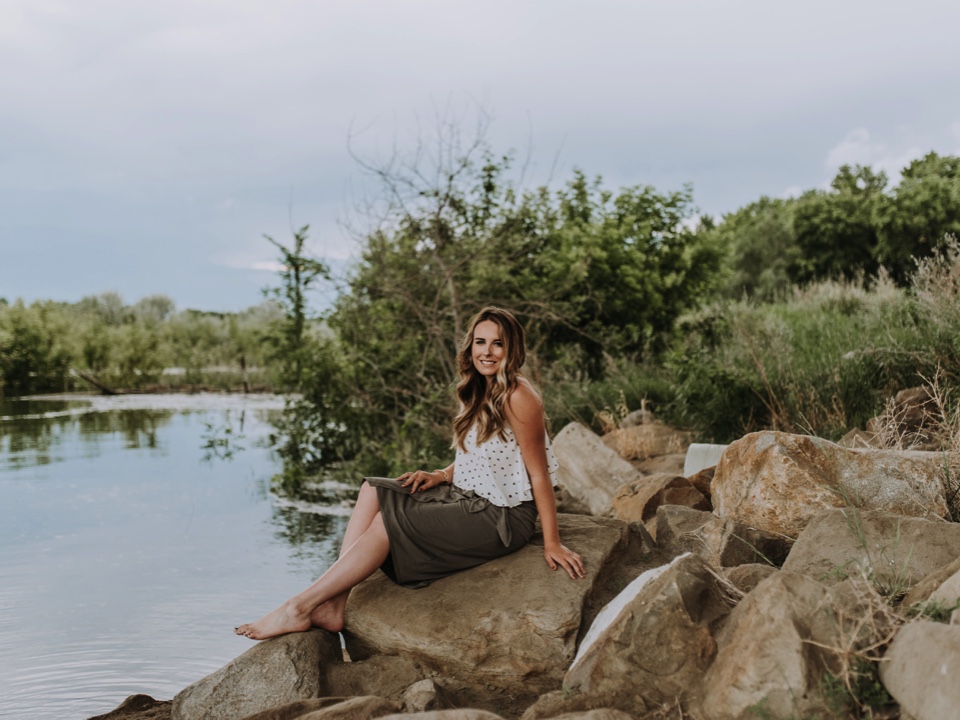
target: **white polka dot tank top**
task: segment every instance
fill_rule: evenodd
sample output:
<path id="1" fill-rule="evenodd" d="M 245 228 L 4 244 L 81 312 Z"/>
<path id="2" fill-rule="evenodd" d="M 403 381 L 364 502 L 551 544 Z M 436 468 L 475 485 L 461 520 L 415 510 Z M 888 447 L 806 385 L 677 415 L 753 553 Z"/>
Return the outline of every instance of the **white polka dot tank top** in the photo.
<path id="1" fill-rule="evenodd" d="M 505 428 L 506 441 L 502 440 L 495 434 L 480 446 L 476 444 L 477 430 L 475 425 L 468 432 L 464 441 L 465 449 L 457 448 L 454 472 L 454 485 L 465 490 L 472 490 L 495 505 L 503 507 L 512 507 L 533 499 L 532 488 L 517 440 L 509 427 Z M 557 485 L 557 472 L 558 464 L 552 449 L 549 437 L 545 434 L 548 473 L 553 486 Z"/>

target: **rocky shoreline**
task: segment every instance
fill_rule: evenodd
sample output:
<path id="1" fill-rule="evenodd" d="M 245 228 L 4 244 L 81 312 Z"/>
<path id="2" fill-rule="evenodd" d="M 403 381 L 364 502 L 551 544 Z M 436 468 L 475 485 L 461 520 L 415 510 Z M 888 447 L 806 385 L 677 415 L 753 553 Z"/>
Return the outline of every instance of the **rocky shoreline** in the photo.
<path id="1" fill-rule="evenodd" d="M 356 720 L 415 716 L 424 720 L 566 719 L 601 720 L 727 720 L 809 718 L 904 718 L 942 720 L 960 714 L 960 688 L 953 679 L 960 666 L 960 528 L 957 522 L 957 456 L 944 450 L 894 450 L 869 447 L 871 435 L 857 430 L 841 443 L 772 431 L 753 433 L 724 448 L 716 466 L 683 470 L 691 437 L 644 416 L 601 437 L 576 423 L 560 431 L 553 444 L 561 464 L 560 525 L 563 541 L 584 556 L 588 575 L 578 582 L 545 566 L 537 539 L 517 553 L 414 591 L 396 586 L 378 572 L 355 589 L 349 602 L 343 649 L 338 635 L 315 629 L 258 643 L 227 665 L 164 702 L 139 694 L 96 720 Z"/>

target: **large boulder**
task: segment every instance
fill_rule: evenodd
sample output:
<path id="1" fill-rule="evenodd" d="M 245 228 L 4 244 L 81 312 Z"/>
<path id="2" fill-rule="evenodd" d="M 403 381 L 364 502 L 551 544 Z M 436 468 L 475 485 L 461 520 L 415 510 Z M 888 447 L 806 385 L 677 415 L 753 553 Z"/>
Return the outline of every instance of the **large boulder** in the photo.
<path id="1" fill-rule="evenodd" d="M 604 444 L 601 438 L 580 423 L 570 423 L 559 432 L 553 442 L 553 449 L 559 463 L 558 482 L 563 489 L 586 506 L 594 515 L 609 515 L 613 497 L 619 487 L 641 478 L 642 474 L 628 462 Z"/>
<path id="2" fill-rule="evenodd" d="M 322 680 L 324 666 L 343 661 L 337 634 L 316 630 L 285 635 L 260 642 L 220 669 L 187 687 L 174 697 L 171 714 L 172 720 L 232 720 L 302 699 L 315 698 L 325 693 Z"/>
<path id="3" fill-rule="evenodd" d="M 880 510 L 906 516 L 944 518 L 948 512 L 944 489 L 944 463 L 942 454 L 883 450 L 847 449 L 822 439 L 771 431 L 750 434 L 733 443 L 724 451 L 711 484 L 713 506 L 718 515 L 773 533 L 796 537 L 813 517 L 824 509 L 851 506 L 866 510 Z"/>
<path id="4" fill-rule="evenodd" d="M 782 537 L 748 527 L 729 519 L 724 520 L 711 513 L 677 505 L 663 505 L 657 509 L 657 544 L 663 551 L 676 555 L 686 552 L 697 554 L 716 567 L 729 567 L 750 563 L 764 563 L 780 566 L 790 550 L 790 543 Z"/>
<path id="5" fill-rule="evenodd" d="M 803 717 L 831 717 L 822 682 L 825 670 L 838 675 L 841 667 L 837 650 L 857 649 L 877 642 L 880 634 L 888 631 L 881 616 L 874 622 L 862 622 L 865 617 L 873 618 L 883 601 L 869 586 L 850 582 L 832 590 L 809 577 L 781 571 L 765 579 L 738 604 L 717 636 L 718 650 L 715 660 L 705 675 L 699 715 L 715 720 L 739 720 L 753 716 L 751 710 L 762 709 L 765 717 L 780 719 Z"/>
<path id="6" fill-rule="evenodd" d="M 784 571 L 805 574 L 830 585 L 848 577 L 865 577 L 873 582 L 888 595 L 896 597 L 960 555 L 960 524 L 939 522 L 919 518 L 903 517 L 883 512 L 866 512 L 845 508 L 824 511 L 814 518 L 796 540 L 783 566 Z"/>
<path id="7" fill-rule="evenodd" d="M 582 640 L 578 653 L 562 682 L 566 692 L 576 696 L 580 708 L 586 702 L 596 708 L 611 707 L 633 712 L 653 708 L 665 702 L 686 701 L 697 691 L 704 673 L 714 659 L 716 645 L 713 635 L 716 625 L 730 611 L 730 604 L 719 586 L 716 576 L 700 557 L 688 554 L 677 558 L 669 564 L 646 572 L 633 581 L 601 611 Z"/>
<path id="8" fill-rule="evenodd" d="M 374 695 L 387 698 L 399 698 L 410 686 L 423 678 L 425 674 L 422 669 L 410 660 L 396 655 L 376 655 L 364 660 L 333 664 L 324 668 L 323 675 L 325 687 L 325 694 L 343 697 Z"/>
<path id="9" fill-rule="evenodd" d="M 378 572 L 359 585 L 351 595 L 347 612 L 346 644 L 351 657 L 359 660 L 374 654 L 399 654 L 459 683 L 522 694 L 540 693 L 557 686 L 574 653 L 583 607 L 613 562 L 619 561 L 615 551 L 625 547 L 629 536 L 626 524 L 611 519 L 559 514 L 558 521 L 563 542 L 582 556 L 587 577 L 574 581 L 563 570 L 551 571 L 543 557 L 542 539 L 536 539 L 515 553 L 443 579 L 417 591 L 399 587 Z"/>
<path id="10" fill-rule="evenodd" d="M 960 684 L 956 680 L 960 673 L 960 627 L 920 620 L 908 624 L 901 628 L 887 652 L 880 666 L 880 675 L 885 687 L 899 703 L 904 717 L 908 715 L 916 720 L 942 720 L 956 717 L 960 706 Z"/>

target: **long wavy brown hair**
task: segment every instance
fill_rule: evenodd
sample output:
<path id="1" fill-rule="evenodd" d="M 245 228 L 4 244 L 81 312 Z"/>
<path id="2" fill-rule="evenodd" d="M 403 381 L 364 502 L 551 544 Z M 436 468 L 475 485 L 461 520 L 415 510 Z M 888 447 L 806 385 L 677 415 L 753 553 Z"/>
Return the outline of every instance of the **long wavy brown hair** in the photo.
<path id="1" fill-rule="evenodd" d="M 520 370 L 526 359 L 525 331 L 512 313 L 500 308 L 491 306 L 483 309 L 472 318 L 468 330 L 461 341 L 458 354 L 458 369 L 460 378 L 455 391 L 460 404 L 460 409 L 453 423 L 454 437 L 454 446 L 464 449 L 465 437 L 473 425 L 477 424 L 477 444 L 482 444 L 495 434 L 502 440 L 506 440 L 506 402 L 519 383 Z M 474 333 L 477 325 L 486 321 L 492 321 L 499 327 L 504 353 L 504 357 L 492 382 L 476 370 L 473 361 L 473 347 Z"/>

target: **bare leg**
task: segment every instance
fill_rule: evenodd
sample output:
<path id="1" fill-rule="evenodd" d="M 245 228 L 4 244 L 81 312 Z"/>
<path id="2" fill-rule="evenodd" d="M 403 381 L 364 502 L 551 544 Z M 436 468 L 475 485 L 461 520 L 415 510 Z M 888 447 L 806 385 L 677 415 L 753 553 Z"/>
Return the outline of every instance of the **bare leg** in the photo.
<path id="1" fill-rule="evenodd" d="M 308 630 L 311 626 L 311 615 L 318 607 L 339 595 L 348 593 L 350 589 L 374 572 L 385 560 L 389 552 L 389 543 L 381 517 L 378 512 L 367 529 L 320 578 L 305 590 L 291 598 L 278 608 L 254 623 L 246 624 L 234 629 L 237 634 L 259 640 L 287 633 Z"/>
<path id="2" fill-rule="evenodd" d="M 370 526 L 374 519 L 379 513 L 379 503 L 376 489 L 365 482 L 361 487 L 343 539 L 339 556 L 343 556 Z M 345 612 L 350 588 L 316 607 L 310 615 L 311 625 L 334 632 L 342 631 L 345 623 Z"/>

